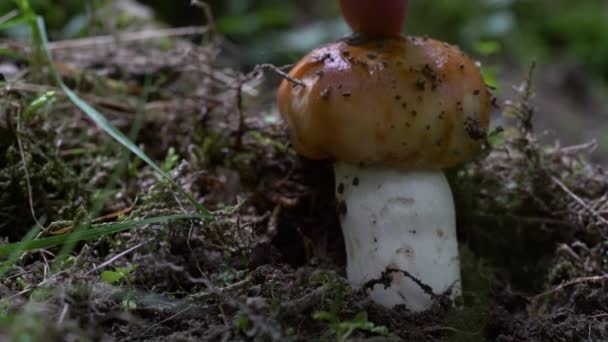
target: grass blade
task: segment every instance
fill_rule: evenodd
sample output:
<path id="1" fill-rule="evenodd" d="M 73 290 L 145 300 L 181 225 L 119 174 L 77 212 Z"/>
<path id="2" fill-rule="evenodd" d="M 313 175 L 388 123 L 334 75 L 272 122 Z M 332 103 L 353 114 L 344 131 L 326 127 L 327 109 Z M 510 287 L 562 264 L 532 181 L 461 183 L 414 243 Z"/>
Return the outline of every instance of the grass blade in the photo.
<path id="1" fill-rule="evenodd" d="M 111 124 L 104 116 L 73 92 L 70 88 L 65 85 L 54 66 L 52 55 L 48 47 L 48 39 L 43 18 L 37 16 L 37 29 L 44 53 L 49 62 L 49 69 L 54 80 L 70 100 L 78 107 L 94 122 L 119 143 L 129 150 L 152 168 L 163 178 L 169 182 L 185 197 L 197 208 L 200 213 L 208 218 L 213 214 L 208 210 L 189 193 L 180 186 L 169 174 L 165 172 L 150 158 L 125 135 Z"/>
<path id="2" fill-rule="evenodd" d="M 17 261 L 23 253 L 29 247 L 29 243 L 31 243 L 35 237 L 41 230 L 41 226 L 37 224 L 32 228 L 31 228 L 27 234 L 23 238 L 21 242 L 17 244 L 12 248 L 7 249 L 6 254 L 2 256 L 6 256 L 9 258 L 0 265 L 0 280 L 4 276 Z M 41 221 L 45 221 L 44 217 Z M 1 248 L 5 246 L 0 246 Z"/>
<path id="3" fill-rule="evenodd" d="M 25 239 L 23 241 L 0 246 L 0 257 L 6 257 L 18 252 L 20 254 L 23 252 L 36 249 L 41 249 L 61 245 L 71 238 L 77 241 L 90 241 L 105 236 L 133 229 L 145 225 L 178 220 L 195 219 L 206 219 L 207 216 L 198 214 L 196 215 L 180 215 L 166 216 L 151 218 L 135 221 L 110 224 L 103 227 L 87 229 L 64 235 L 50 237 L 34 240 Z"/>
<path id="4" fill-rule="evenodd" d="M 109 197 L 111 190 L 118 184 L 119 180 L 127 170 L 130 157 L 130 152 L 126 149 L 122 149 L 121 152 L 122 157 L 120 163 L 115 169 L 105 186 L 102 195 L 93 204 L 93 208 L 90 214 L 94 217 L 98 216 Z M 139 118 L 143 117 L 145 104 L 148 98 L 150 92 L 149 85 L 149 79 L 147 76 L 146 79 L 143 93 L 138 102 L 136 118 L 132 126 L 132 134 L 129 136 L 131 141 L 136 140 L 137 134 L 141 126 Z M 76 246 L 77 240 L 73 239 L 68 239 L 64 243 L 55 260 L 52 266 L 53 270 L 57 269 Z M 88 227 L 85 225 L 77 225 L 74 232 L 77 232 Z"/>
<path id="5" fill-rule="evenodd" d="M 35 21 L 35 17 L 24 15 L 23 15 L 0 24 L 0 30 L 5 30 L 19 25 L 28 23 L 33 22 L 34 19 Z"/>

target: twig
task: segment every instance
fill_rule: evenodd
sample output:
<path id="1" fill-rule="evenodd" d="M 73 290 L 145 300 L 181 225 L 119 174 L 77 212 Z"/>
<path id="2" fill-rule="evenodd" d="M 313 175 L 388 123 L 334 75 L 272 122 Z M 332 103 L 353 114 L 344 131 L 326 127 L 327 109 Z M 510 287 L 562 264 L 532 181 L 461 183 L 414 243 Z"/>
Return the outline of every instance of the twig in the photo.
<path id="1" fill-rule="evenodd" d="M 214 37 L 218 36 L 218 32 L 214 17 L 211 8 L 208 3 L 202 1 L 196 0 L 191 0 L 191 6 L 199 7 L 203 10 L 205 18 L 207 21 L 207 25 L 210 29 L 212 32 Z"/>
<path id="2" fill-rule="evenodd" d="M 570 155 L 579 153 L 583 151 L 589 153 L 591 153 L 597 149 L 598 145 L 597 141 L 595 140 L 590 141 L 590 142 L 583 144 L 565 147 L 561 148 L 559 151 L 563 154 Z"/>
<path id="3" fill-rule="evenodd" d="M 33 84 L 29 83 L 17 82 L 5 82 L 1 83 L 1 84 L 5 91 L 9 91 L 16 90 L 26 92 L 31 92 L 38 93 L 58 90 L 58 88 L 51 86 Z"/>
<path id="4" fill-rule="evenodd" d="M 494 215 L 476 212 L 472 215 L 477 218 L 494 219 L 505 219 L 519 221 L 534 224 L 534 223 L 556 225 L 565 226 L 575 228 L 575 225 L 563 220 L 557 219 L 538 217 L 523 216 L 517 215 L 507 215 L 509 214 L 501 215 Z"/>
<path id="5" fill-rule="evenodd" d="M 23 290 L 7 297 L 1 298 L 0 301 L 0 305 L 4 304 L 9 303 L 14 299 L 19 297 L 32 291 L 36 289 L 46 285 L 51 282 L 52 278 L 47 278 L 37 284 L 31 285 Z M 52 275 L 56 277 L 63 274 L 64 274 L 68 272 L 67 270 L 63 270 Z"/>
<path id="6" fill-rule="evenodd" d="M 185 313 L 193 308 L 193 306 L 186 306 L 184 309 L 165 319 L 159 322 L 157 322 L 151 325 L 140 334 L 139 333 L 139 338 L 141 338 L 149 331 L 153 328 L 157 326 L 161 325 Z"/>
<path id="7" fill-rule="evenodd" d="M 85 3 L 86 11 L 88 18 L 88 23 L 90 30 L 91 30 L 89 34 L 94 35 L 96 34 L 97 30 L 97 24 L 98 20 L 97 16 L 97 12 L 95 9 L 95 4 L 92 2 L 95 0 L 87 0 Z"/>
<path id="8" fill-rule="evenodd" d="M 588 316 L 587 318 L 594 319 L 608 317 L 608 313 L 603 313 L 601 314 L 597 314 L 592 316 Z"/>
<path id="9" fill-rule="evenodd" d="M 141 310 L 150 310 L 160 315 L 169 315 L 174 316 L 177 312 L 181 315 L 185 314 L 190 318 L 202 317 L 208 315 L 215 314 L 216 310 L 209 306 L 196 305 L 196 303 L 168 298 L 156 293 L 137 290 L 133 290 L 116 287 L 103 283 L 98 283 L 91 288 L 93 298 L 109 298 L 117 302 L 127 299 L 136 303 Z"/>
<path id="10" fill-rule="evenodd" d="M 608 221 L 595 210 L 592 208 L 582 199 L 569 189 L 565 184 L 555 177 L 551 175 L 551 180 L 559 187 L 570 196 L 579 204 L 585 209 L 597 218 L 602 224 L 608 225 Z"/>
<path id="11" fill-rule="evenodd" d="M 62 325 L 69 310 L 70 306 L 68 303 L 65 303 L 63 307 L 57 322 L 57 326 L 61 326 Z"/>
<path id="12" fill-rule="evenodd" d="M 154 39 L 182 36 L 201 35 L 209 32 L 209 27 L 192 26 L 190 27 L 186 27 L 166 29 L 153 29 L 134 32 L 130 32 L 121 34 L 117 37 L 113 35 L 109 35 L 53 42 L 49 43 L 49 49 L 52 50 L 68 49 L 73 48 L 84 48 L 92 46 L 106 45 L 116 43 L 118 38 L 121 42 L 131 42 Z"/>
<path id="13" fill-rule="evenodd" d="M 56 96 L 64 98 L 67 96 L 59 88 L 51 86 L 41 85 L 20 82 L 18 83 L 12 83 L 0 84 L 2 86 L 7 90 L 17 90 L 25 92 L 35 93 L 52 91 L 56 91 Z M 135 112 L 136 110 L 133 106 L 127 103 L 122 103 L 105 98 L 89 94 L 84 94 L 82 97 L 89 102 L 95 103 L 97 105 L 116 110 L 128 113 L 131 112 Z"/>
<path id="14" fill-rule="evenodd" d="M 446 326 L 432 326 L 423 329 L 424 332 L 427 333 L 443 332 L 445 331 L 469 335 L 480 335 L 482 331 L 473 332 L 469 332 Z"/>
<path id="15" fill-rule="evenodd" d="M 97 223 L 102 222 L 106 220 L 112 219 L 128 213 L 134 208 L 138 200 L 137 197 L 131 207 L 121 210 L 117 212 L 111 213 L 104 216 L 95 218 L 96 219 L 91 220 L 91 223 Z M 51 235 L 62 235 L 72 231 L 74 229 L 74 225 L 70 225 L 57 230 L 49 231 L 49 227 L 45 230 Z"/>
<path id="16" fill-rule="evenodd" d="M 3 278 L 4 281 L 8 281 L 15 278 L 21 277 L 21 276 L 29 274 L 34 272 L 34 270 L 27 270 L 29 271 L 24 271 L 7 277 Z"/>
<path id="17" fill-rule="evenodd" d="M 19 117 L 17 121 L 17 131 L 16 138 L 18 143 L 20 155 L 22 160 L 27 188 L 28 192 L 28 200 L 30 212 L 34 221 L 37 225 L 39 227 L 43 230 L 45 229 L 40 223 L 37 218 L 34 206 L 33 197 L 33 193 L 30 178 L 30 176 L 27 165 L 25 155 L 23 144 L 21 138 L 21 118 Z"/>
<path id="18" fill-rule="evenodd" d="M 250 81 L 255 80 L 261 76 L 261 69 L 268 68 L 278 73 L 285 78 L 305 88 L 305 85 L 302 81 L 294 79 L 275 66 L 270 64 L 262 64 L 256 66 L 253 71 L 243 77 L 244 76 L 238 76 L 237 86 L 235 87 L 236 93 L 236 109 L 238 116 L 238 127 L 236 132 L 237 136 L 236 148 L 238 149 L 242 147 L 242 137 L 247 129 L 243 107 L 243 95 L 244 89 Z"/>
<path id="19" fill-rule="evenodd" d="M 137 203 L 138 199 L 139 198 L 135 198 L 135 199 L 130 207 L 116 212 L 112 213 L 96 218 L 91 221 L 93 223 L 98 223 L 107 220 L 117 218 L 123 215 L 125 215 L 132 211 L 135 207 Z"/>
<path id="20" fill-rule="evenodd" d="M 581 262 L 581 257 L 568 245 L 564 243 L 560 245 L 557 250 L 558 252 L 562 252 L 569 256 L 573 259 L 578 262 Z"/>
<path id="21" fill-rule="evenodd" d="M 262 242 L 266 243 L 270 243 L 278 233 L 279 218 L 281 214 L 282 210 L 282 206 L 276 205 L 272 212 L 270 217 L 268 221 L 267 229 L 266 233 L 262 239 Z"/>
<path id="22" fill-rule="evenodd" d="M 587 318 L 594 319 L 608 317 L 608 313 L 603 313 L 601 314 L 597 314 L 592 316 L 588 316 Z"/>
<path id="23" fill-rule="evenodd" d="M 222 288 L 217 289 L 220 293 L 224 293 L 240 289 L 246 286 L 251 282 L 251 278 L 246 278 L 240 281 L 229 285 Z M 214 296 L 216 294 L 213 292 L 199 292 L 201 293 L 196 293 L 188 297 L 189 300 L 202 300 L 207 299 Z"/>
<path id="24" fill-rule="evenodd" d="M 323 296 L 327 289 L 325 286 L 318 288 L 307 294 L 301 297 L 291 301 L 284 303 L 282 306 L 287 312 L 293 315 L 298 314 L 305 312 L 309 310 L 316 305 L 322 300 Z"/>
<path id="25" fill-rule="evenodd" d="M 271 341 L 284 341 L 285 338 L 280 330 L 268 322 L 266 318 L 254 312 L 251 308 L 219 290 L 204 276 L 200 280 L 208 289 L 212 293 L 221 298 L 224 303 L 233 308 L 238 310 L 243 314 L 247 316 L 257 331 L 267 336 Z"/>
<path id="26" fill-rule="evenodd" d="M 434 299 L 435 299 L 441 296 L 435 294 L 432 287 L 426 284 L 408 272 L 404 270 L 397 269 L 391 268 L 387 268 L 381 275 L 379 279 L 373 279 L 367 282 L 363 286 L 363 291 L 366 292 L 373 289 L 374 286 L 379 285 L 384 285 L 385 289 L 391 287 L 392 283 L 391 274 L 395 273 L 399 273 L 413 281 L 417 285 L 429 296 Z"/>
<path id="27" fill-rule="evenodd" d="M 241 78 L 238 83 L 238 86 L 236 92 L 236 109 L 238 117 L 237 139 L 235 149 L 240 150 L 243 144 L 243 136 L 246 130 L 247 130 L 243 108 L 243 85 L 250 80 L 247 78 Z"/>
<path id="28" fill-rule="evenodd" d="M 85 276 L 93 273 L 97 271 L 102 269 L 111 264 L 120 258 L 132 252 L 141 247 L 147 243 L 151 241 L 149 240 L 144 242 L 143 242 L 132 247 L 120 253 L 99 265 L 94 268 L 86 273 Z"/>
<path id="29" fill-rule="evenodd" d="M 0 24 L 6 23 L 7 22 L 13 19 L 19 15 L 20 13 L 17 9 L 10 11 L 4 15 L 0 17 Z"/>
<path id="30" fill-rule="evenodd" d="M 532 298 L 533 302 L 541 298 L 555 293 L 563 290 L 568 287 L 579 284 L 586 283 L 596 283 L 604 281 L 608 281 L 608 274 L 604 274 L 606 275 L 598 276 L 586 277 L 576 278 L 567 282 L 563 283 L 560 285 L 552 289 L 537 295 Z"/>
<path id="31" fill-rule="evenodd" d="M 281 76 L 285 79 L 297 85 L 305 88 L 306 84 L 301 80 L 293 78 L 279 68 L 271 64 L 261 64 L 256 66 L 257 71 L 258 70 L 263 69 L 269 69 L 273 71 Z M 291 65 L 287 66 L 285 67 L 291 67 Z"/>

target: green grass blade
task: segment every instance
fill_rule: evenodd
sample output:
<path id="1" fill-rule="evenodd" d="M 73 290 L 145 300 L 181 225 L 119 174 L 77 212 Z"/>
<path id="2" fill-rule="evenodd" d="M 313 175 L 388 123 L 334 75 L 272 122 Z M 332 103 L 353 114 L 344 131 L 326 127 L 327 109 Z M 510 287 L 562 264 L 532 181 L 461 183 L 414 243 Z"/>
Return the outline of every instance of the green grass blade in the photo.
<path id="1" fill-rule="evenodd" d="M 33 13 L 33 11 L 30 5 L 29 0 L 13 0 L 14 3 L 18 6 L 21 11 L 27 14 Z"/>
<path id="2" fill-rule="evenodd" d="M 119 143 L 129 150 L 152 168 L 163 178 L 169 182 L 185 197 L 197 208 L 200 213 L 208 218 L 213 214 L 208 210 L 189 193 L 180 186 L 170 175 L 165 172 L 150 158 L 120 131 L 116 128 L 100 113 L 86 102 L 79 97 L 68 87 L 63 82 L 59 74 L 55 68 L 52 56 L 48 47 L 48 39 L 43 18 L 37 16 L 37 31 L 39 32 L 43 50 L 49 62 L 49 69 L 54 80 L 70 100 L 78 107 L 94 122 Z"/>
<path id="3" fill-rule="evenodd" d="M 90 213 L 91 217 L 97 217 L 103 208 L 110 195 L 111 191 L 118 183 L 123 174 L 127 171 L 130 157 L 129 149 L 123 148 L 121 151 L 121 161 L 115 169 L 105 186 L 101 196 L 93 203 L 93 207 Z M 136 140 L 141 124 L 141 119 L 144 115 L 144 108 L 150 92 L 149 77 L 146 77 L 146 79 L 143 93 L 138 102 L 136 118 L 132 126 L 132 134 L 129 136 L 131 141 Z M 53 263 L 52 268 L 54 270 L 58 269 L 62 263 L 73 250 L 76 246 L 77 240 L 73 239 L 68 239 L 63 245 Z M 86 225 L 77 225 L 74 232 L 77 232 L 87 228 Z"/>
<path id="4" fill-rule="evenodd" d="M 37 224 L 33 228 L 32 227 L 26 235 L 25 235 L 20 243 L 16 244 L 14 248 L 8 249 L 6 255 L 3 256 L 8 256 L 8 259 L 0 265 L 0 280 L 4 276 L 17 261 L 20 258 L 24 251 L 26 251 L 30 244 L 40 231 L 42 227 Z M 46 217 L 40 220 L 45 221 Z"/>
<path id="5" fill-rule="evenodd" d="M 26 60 L 27 58 L 26 56 L 18 53 L 9 49 L 1 48 L 0 49 L 0 56 L 5 56 L 10 57 L 16 59 L 22 60 Z"/>
<path id="6" fill-rule="evenodd" d="M 0 30 L 4 30 L 7 29 L 20 25 L 33 22 L 36 18 L 31 16 L 26 15 L 22 15 L 22 16 L 17 17 L 5 22 L 0 24 Z"/>
<path id="7" fill-rule="evenodd" d="M 90 241 L 105 236 L 133 229 L 145 225 L 178 220 L 195 219 L 206 219 L 207 215 L 176 215 L 172 216 L 166 216 L 151 218 L 135 221 L 110 224 L 103 227 L 87 229 L 64 235 L 49 237 L 35 240 L 27 239 L 23 241 L 0 246 L 0 257 L 5 257 L 10 256 L 14 253 L 20 253 L 31 250 L 47 248 L 63 244 L 69 239 L 73 239 L 77 241 Z"/>
<path id="8" fill-rule="evenodd" d="M 37 17 L 36 13 L 32 9 L 28 0 L 12 0 L 18 7 L 22 14 L 21 17 L 25 19 L 29 25 L 32 36 L 33 44 L 33 50 L 30 59 L 31 63 L 35 68 L 39 67 L 42 63 L 41 40 L 41 35 L 40 28 L 37 23 Z"/>

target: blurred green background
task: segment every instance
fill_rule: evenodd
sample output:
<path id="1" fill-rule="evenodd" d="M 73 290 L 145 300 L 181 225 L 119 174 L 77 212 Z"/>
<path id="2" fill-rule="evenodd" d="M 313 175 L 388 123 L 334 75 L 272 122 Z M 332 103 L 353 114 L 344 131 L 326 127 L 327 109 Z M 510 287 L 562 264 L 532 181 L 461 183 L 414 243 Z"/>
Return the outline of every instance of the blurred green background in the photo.
<path id="1" fill-rule="evenodd" d="M 509 86 L 522 81 L 531 62 L 536 60 L 540 66 L 537 75 L 539 114 L 538 120 L 540 128 L 548 128 L 561 140 L 571 143 L 578 143 L 596 137 L 602 147 L 600 155 L 608 155 L 608 112 L 605 105 L 608 91 L 608 0 L 412 0 L 407 30 L 407 34 L 426 35 L 457 44 L 484 63 L 484 72 L 489 83 L 496 85 L 500 96 L 510 96 Z M 312 48 L 347 34 L 348 29 L 339 16 L 337 0 L 210 0 L 219 28 L 225 35 L 224 54 L 227 61 L 245 68 L 261 63 L 291 64 Z M 53 39 L 68 39 L 91 34 L 109 33 L 136 27 L 143 17 L 149 16 L 164 26 L 180 26 L 204 24 L 205 20 L 202 10 L 191 7 L 190 0 L 60 0 L 30 0 L 37 12 L 44 16 L 50 28 Z M 3 0 L 0 4 L 0 16 L 14 9 L 13 1 Z M 10 31 L 10 35 L 16 37 L 26 35 L 27 29 Z M 140 8 L 138 4 L 144 4 L 152 10 Z M 117 11 L 109 6 L 120 6 L 121 11 Z"/>
<path id="2" fill-rule="evenodd" d="M 407 28 L 408 34 L 427 35 L 460 45 L 470 51 L 485 54 L 502 51 L 520 62 L 532 58 L 542 61 L 551 61 L 570 58 L 595 71 L 594 75 L 608 81 L 608 1 L 599 0 L 411 0 L 412 6 Z M 323 42 L 337 38 L 347 33 L 347 28 L 339 18 L 337 1 L 327 0 L 288 1 L 282 0 L 210 0 L 220 28 L 233 42 L 244 48 L 243 61 L 249 64 L 271 60 L 279 61 L 289 59 L 289 55 L 298 55 Z M 56 39 L 72 38 L 89 33 L 86 11 L 88 5 L 97 9 L 110 3 L 131 2 L 119 0 L 30 0 L 37 12 L 43 14 Z M 171 26 L 182 26 L 204 23 L 204 17 L 201 11 L 192 8 L 189 0 L 140 0 L 153 9 L 157 19 Z M 7 13 L 16 7 L 11 0 L 0 2 L 0 14 Z M 123 18 L 119 16 L 116 22 L 129 21 L 128 15 Z"/>

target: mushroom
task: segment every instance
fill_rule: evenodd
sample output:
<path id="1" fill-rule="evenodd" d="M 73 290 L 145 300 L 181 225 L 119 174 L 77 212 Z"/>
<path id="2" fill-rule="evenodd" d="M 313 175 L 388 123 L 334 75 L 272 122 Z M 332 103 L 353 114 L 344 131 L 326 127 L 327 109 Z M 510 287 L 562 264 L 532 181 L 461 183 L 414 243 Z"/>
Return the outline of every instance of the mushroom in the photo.
<path id="1" fill-rule="evenodd" d="M 399 36 L 407 15 L 408 4 L 408 0 L 340 0 L 339 4 L 345 19 L 354 32 L 359 32 L 364 33 L 369 36 Z"/>
<path id="2" fill-rule="evenodd" d="M 450 187 L 442 171 L 472 158 L 480 153 L 489 123 L 491 96 L 475 63 L 455 46 L 428 38 L 387 36 L 365 39 L 350 37 L 314 50 L 292 69 L 289 76 L 303 82 L 299 84 L 284 80 L 280 87 L 277 99 L 279 110 L 289 124 L 294 148 L 299 154 L 312 159 L 331 159 L 335 161 L 336 192 L 347 255 L 347 276 L 353 287 L 361 287 L 383 276 L 388 277 L 389 283 L 376 284 L 370 290 L 370 296 L 376 303 L 389 307 L 402 303 L 412 311 L 426 310 L 432 305 L 434 295 L 450 290 L 453 298 L 461 293 L 459 261 L 454 203 Z M 387 275 L 386 270 L 400 270 Z"/>

